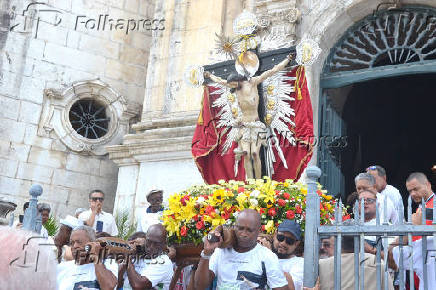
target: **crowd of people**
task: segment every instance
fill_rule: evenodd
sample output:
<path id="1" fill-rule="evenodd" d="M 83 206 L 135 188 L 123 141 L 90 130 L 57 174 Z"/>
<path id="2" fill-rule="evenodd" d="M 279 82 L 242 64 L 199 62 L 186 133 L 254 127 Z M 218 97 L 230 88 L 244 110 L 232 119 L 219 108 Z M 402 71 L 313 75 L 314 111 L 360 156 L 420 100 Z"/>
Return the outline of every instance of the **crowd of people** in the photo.
<path id="1" fill-rule="evenodd" d="M 143 256 L 113 257 L 100 257 L 103 244 L 95 240 L 104 237 L 114 237 L 118 235 L 118 229 L 113 215 L 102 210 L 105 194 L 100 189 L 89 192 L 89 209 L 78 209 L 74 216 L 68 215 L 60 221 L 60 226 L 53 240 L 56 251 L 49 247 L 41 247 L 30 237 L 31 233 L 20 230 L 22 221 L 18 221 L 12 228 L 0 227 L 0 251 L 5 252 L 0 267 L 0 275 L 5 282 L 0 289 L 23 289 L 17 286 L 17 274 L 24 270 L 26 278 L 20 281 L 35 281 L 26 289 L 247 289 L 310 289 L 303 286 L 304 270 L 304 260 L 302 232 L 299 224 L 292 220 L 284 220 L 272 236 L 261 234 L 261 215 L 254 209 L 245 209 L 238 214 L 234 227 L 226 232 L 219 226 L 205 237 L 200 257 L 181 260 L 176 258 L 176 250 L 167 243 L 167 233 L 160 220 L 163 210 L 163 191 L 154 189 L 146 195 L 150 206 L 138 216 L 136 232 L 130 236 L 126 242 L 131 248 L 143 249 Z M 388 185 L 385 170 L 379 166 L 371 166 L 355 177 L 356 192 L 350 195 L 349 201 L 352 205 L 357 201 L 363 203 L 364 225 L 376 225 L 377 207 L 381 223 L 394 225 L 400 222 L 399 210 L 404 209 L 402 195 L 395 187 Z M 409 281 L 407 273 L 398 273 L 401 254 L 397 246 L 400 242 L 406 245 L 408 241 L 390 237 L 387 248 L 382 249 L 381 256 L 388 255 L 388 267 L 391 274 L 387 282 L 387 289 L 399 288 L 395 277 L 404 275 L 407 288 L 413 283 L 416 289 L 422 289 L 425 269 L 422 263 L 422 237 L 416 237 L 403 253 L 404 265 L 413 257 L 414 281 Z M 313 289 L 334 289 L 334 262 L 335 236 L 320 239 L 319 260 L 319 280 Z M 343 235 L 341 245 L 341 289 L 354 289 L 354 237 Z M 406 188 L 413 201 L 419 204 L 424 198 L 426 208 L 433 208 L 434 193 L 426 176 L 421 173 L 413 173 L 406 179 Z M 376 251 L 378 241 L 375 236 L 365 236 L 365 257 L 363 265 L 365 289 L 376 289 L 377 272 Z M 27 244 L 25 264 L 33 254 L 45 258 L 45 265 L 37 263 L 38 271 L 31 271 L 22 266 L 23 255 L 16 243 Z M 436 289 L 433 261 L 426 264 L 429 289 Z M 48 220 L 51 210 L 48 204 L 38 204 L 43 224 Z M 418 207 L 412 218 L 413 224 L 420 225 L 422 221 L 422 209 Z M 428 250 L 434 250 L 432 238 L 428 238 Z M 47 232 L 42 230 L 41 237 L 50 239 Z M 427 219 L 426 224 L 431 225 L 432 221 Z M 353 223 L 345 220 L 345 225 Z"/>

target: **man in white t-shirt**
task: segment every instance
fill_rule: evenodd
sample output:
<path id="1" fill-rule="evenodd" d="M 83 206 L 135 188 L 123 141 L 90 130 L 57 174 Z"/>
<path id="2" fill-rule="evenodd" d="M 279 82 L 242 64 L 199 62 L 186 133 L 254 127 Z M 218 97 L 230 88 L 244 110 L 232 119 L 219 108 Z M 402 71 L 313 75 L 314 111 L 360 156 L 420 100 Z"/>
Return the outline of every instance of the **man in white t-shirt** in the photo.
<path id="1" fill-rule="evenodd" d="M 367 173 L 360 173 L 355 177 L 355 181 L 356 191 L 359 193 L 365 190 L 375 192 L 377 193 L 377 200 L 379 204 L 380 218 L 381 223 L 384 223 L 385 211 L 384 201 L 386 200 L 386 212 L 387 222 L 390 222 L 392 224 L 397 224 L 399 221 L 398 212 L 396 211 L 394 206 L 390 199 L 381 194 L 377 192 L 375 178 L 371 174 Z"/>
<path id="2" fill-rule="evenodd" d="M 147 232 L 149 227 L 154 224 L 158 224 L 161 223 L 161 219 L 163 211 L 163 204 L 162 206 L 163 198 L 163 190 L 152 190 L 146 196 L 147 200 L 150 205 L 146 210 L 145 213 L 139 213 L 137 220 L 137 232 L 141 231 L 143 232 Z"/>
<path id="3" fill-rule="evenodd" d="M 277 231 L 274 235 L 272 249 L 274 253 L 278 256 L 281 268 L 287 278 L 290 289 L 300 290 L 303 289 L 304 262 L 304 258 L 295 256 L 295 251 L 300 244 L 301 236 L 301 232 L 300 225 L 293 220 L 284 220 L 278 227 Z"/>
<path id="4" fill-rule="evenodd" d="M 257 243 L 257 239 L 261 226 L 261 219 L 259 213 L 252 209 L 245 209 L 238 214 L 235 226 L 235 234 L 236 242 L 231 248 L 218 248 L 222 242 L 222 238 L 218 231 L 211 232 L 208 236 L 209 238 L 204 240 L 204 248 L 195 276 L 195 289 L 206 289 L 211 283 L 214 278 L 217 277 L 217 290 L 224 289 L 266 289 L 267 286 L 273 289 L 288 290 L 288 284 L 283 272 L 280 268 L 278 257 L 269 249 Z"/>
<path id="5" fill-rule="evenodd" d="M 95 231 L 88 226 L 80 226 L 73 229 L 71 235 L 70 242 L 72 249 L 73 256 L 75 260 L 60 263 L 58 266 L 57 277 L 57 290 L 94 289 L 113 289 L 117 286 L 118 264 L 113 260 L 102 260 L 95 258 L 101 251 L 100 243 L 91 243 L 95 241 Z M 92 245 L 90 254 L 86 254 L 85 246 L 92 244 Z"/>
<path id="6" fill-rule="evenodd" d="M 118 229 L 114 218 L 112 214 L 102 211 L 102 208 L 104 200 L 104 193 L 100 190 L 94 190 L 89 193 L 89 199 L 90 209 L 81 213 L 78 218 L 84 222 L 87 225 L 93 228 L 97 232 L 106 232 L 113 236 L 118 236 Z"/>
<path id="7" fill-rule="evenodd" d="M 393 204 L 395 209 L 398 210 L 402 204 L 404 206 L 402 197 L 398 189 L 391 185 L 388 185 L 387 182 L 386 172 L 384 168 L 378 165 L 370 166 L 365 170 L 374 177 L 376 181 L 376 188 L 379 193 L 387 197 L 391 200 Z"/>
<path id="8" fill-rule="evenodd" d="M 140 255 L 138 260 L 133 263 L 129 261 L 128 265 L 124 264 L 120 265 L 120 274 L 124 272 L 124 282 L 119 279 L 119 284 L 123 283 L 123 289 L 161 289 L 168 290 L 173 276 L 173 266 L 171 261 L 164 251 L 166 247 L 166 240 L 167 236 L 165 228 L 160 224 L 156 224 L 150 226 L 147 232 L 145 240 L 140 238 L 133 240 L 131 244 L 139 243 L 143 245 L 146 251 L 144 255 Z"/>

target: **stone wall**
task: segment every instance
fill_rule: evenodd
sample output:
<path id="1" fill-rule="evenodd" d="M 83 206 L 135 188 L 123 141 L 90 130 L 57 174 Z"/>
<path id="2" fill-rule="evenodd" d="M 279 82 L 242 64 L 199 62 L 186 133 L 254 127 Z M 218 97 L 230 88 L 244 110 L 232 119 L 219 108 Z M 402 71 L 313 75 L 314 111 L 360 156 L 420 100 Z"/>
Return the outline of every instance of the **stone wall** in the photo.
<path id="1" fill-rule="evenodd" d="M 42 135 L 42 115 L 47 106 L 47 97 L 44 93 L 44 89 L 52 89 L 62 91 L 71 88 L 71 84 L 80 80 L 88 80 L 99 79 L 123 97 L 127 117 L 123 116 L 125 122 L 135 115 L 139 116 L 142 106 L 145 87 L 147 65 L 152 31 L 143 27 L 126 33 L 126 29 L 111 30 L 98 24 L 99 18 L 125 19 L 124 27 L 128 20 L 153 19 L 154 9 L 154 0 L 46 0 L 46 5 L 41 4 L 28 6 L 32 1 L 7 0 L 1 2 L 0 27 L 0 197 L 18 204 L 18 210 L 29 197 L 28 191 L 32 183 L 40 183 L 45 190 L 40 200 L 50 203 L 55 214 L 62 216 L 73 213 L 77 207 L 87 207 L 88 203 L 87 194 L 90 189 L 99 188 L 108 194 L 104 209 L 112 212 L 117 182 L 118 167 L 104 155 L 95 155 L 91 152 L 79 152 L 69 149 L 53 131 Z"/>

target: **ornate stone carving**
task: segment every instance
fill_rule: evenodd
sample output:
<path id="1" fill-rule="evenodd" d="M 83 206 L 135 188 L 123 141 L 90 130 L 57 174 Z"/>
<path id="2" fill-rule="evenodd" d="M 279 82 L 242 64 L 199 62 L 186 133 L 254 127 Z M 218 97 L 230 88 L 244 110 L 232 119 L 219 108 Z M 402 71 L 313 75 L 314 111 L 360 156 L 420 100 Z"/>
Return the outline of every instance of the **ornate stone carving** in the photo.
<path id="1" fill-rule="evenodd" d="M 111 145 L 120 144 L 124 135 L 128 133 L 130 119 L 135 116 L 135 112 L 128 111 L 126 100 L 108 85 L 100 80 L 77 81 L 61 92 L 53 89 L 48 89 L 44 90 L 44 104 L 38 132 L 39 136 L 46 136 L 51 135 L 60 141 L 70 150 L 86 154 L 103 155 L 107 153 L 104 146 Z M 99 104 L 99 110 L 105 110 L 105 126 L 102 130 L 103 134 L 83 134 L 78 128 L 78 126 L 73 126 L 72 122 L 84 122 L 82 121 L 73 121 L 70 112 L 74 104 L 83 100 L 88 101 L 89 107 L 83 108 L 83 103 L 79 107 L 85 117 L 90 116 L 97 112 L 90 112 L 93 110 L 92 103 L 94 102 Z M 86 126 L 86 130 L 94 131 L 93 126 L 99 127 L 98 119 L 94 118 L 87 123 L 80 125 Z"/>

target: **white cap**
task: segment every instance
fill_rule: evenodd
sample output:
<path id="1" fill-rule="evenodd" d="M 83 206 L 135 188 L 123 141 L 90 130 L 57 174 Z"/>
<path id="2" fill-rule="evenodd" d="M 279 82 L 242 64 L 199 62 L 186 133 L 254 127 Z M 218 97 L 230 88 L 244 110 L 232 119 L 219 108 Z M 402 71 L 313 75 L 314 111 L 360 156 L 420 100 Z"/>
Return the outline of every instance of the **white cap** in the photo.
<path id="1" fill-rule="evenodd" d="M 76 227 L 83 225 L 83 221 L 80 220 L 70 215 L 67 215 L 65 218 L 60 220 L 60 224 L 70 227 L 73 229 Z"/>
<path id="2" fill-rule="evenodd" d="M 158 192 L 162 194 L 163 194 L 163 190 L 159 189 L 154 189 L 150 190 L 146 195 L 147 200 L 149 196 L 154 193 L 158 193 Z"/>

